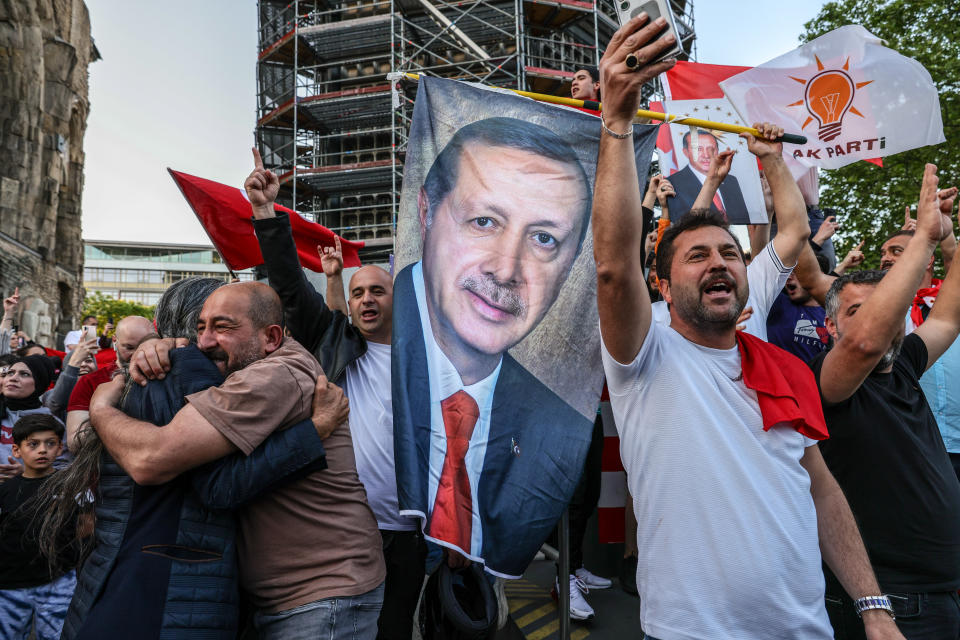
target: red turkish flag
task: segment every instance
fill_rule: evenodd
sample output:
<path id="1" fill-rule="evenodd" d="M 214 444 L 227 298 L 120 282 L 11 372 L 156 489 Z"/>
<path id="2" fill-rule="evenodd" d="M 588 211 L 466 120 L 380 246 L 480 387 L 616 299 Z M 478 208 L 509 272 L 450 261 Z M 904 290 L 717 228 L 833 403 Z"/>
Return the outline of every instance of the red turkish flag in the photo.
<path id="1" fill-rule="evenodd" d="M 176 171 L 167 168 L 193 210 L 213 244 L 229 268 L 235 271 L 263 264 L 263 259 L 253 228 L 251 206 L 241 189 Z M 335 233 L 324 226 L 305 220 L 291 209 L 275 204 L 275 211 L 288 213 L 301 266 L 317 272 L 323 272 L 317 246 L 334 247 Z M 349 241 L 341 238 L 342 255 L 344 267 L 361 267 L 358 249 L 364 246 L 363 242 Z"/>

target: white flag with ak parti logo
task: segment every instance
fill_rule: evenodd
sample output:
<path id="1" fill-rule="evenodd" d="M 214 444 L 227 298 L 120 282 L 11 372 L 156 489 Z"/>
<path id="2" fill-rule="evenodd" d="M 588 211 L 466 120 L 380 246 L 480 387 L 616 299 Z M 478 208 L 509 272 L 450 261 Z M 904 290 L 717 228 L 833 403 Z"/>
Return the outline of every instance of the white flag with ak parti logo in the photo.
<path id="1" fill-rule="evenodd" d="M 884 42 L 859 25 L 848 25 L 832 31 L 792 51 L 721 82 L 725 94 L 745 122 L 774 122 L 784 127 L 788 132 L 805 134 L 809 143 L 800 146 L 786 145 L 783 151 L 804 165 L 835 169 L 859 160 L 886 156 L 924 146 L 945 142 L 938 94 L 930 75 L 920 63 L 884 46 Z"/>

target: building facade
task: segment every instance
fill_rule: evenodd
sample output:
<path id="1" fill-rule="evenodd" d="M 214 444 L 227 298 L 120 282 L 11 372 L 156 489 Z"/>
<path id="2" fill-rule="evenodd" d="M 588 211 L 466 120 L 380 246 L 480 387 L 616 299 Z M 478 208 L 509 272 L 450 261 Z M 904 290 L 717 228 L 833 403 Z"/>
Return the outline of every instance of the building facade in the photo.
<path id="1" fill-rule="evenodd" d="M 19 287 L 21 300 L 14 323 L 41 344 L 54 345 L 77 323 L 82 303 L 81 269 L 82 265 L 81 208 L 84 157 L 83 142 L 89 108 L 88 93 L 88 65 L 100 57 L 92 39 L 88 10 L 82 0 L 19 0 L 15 2 L 0 2 L 0 295 L 9 296 Z"/>
<path id="2" fill-rule="evenodd" d="M 85 240 L 84 245 L 83 285 L 88 295 L 98 292 L 115 299 L 136 302 L 149 306 L 156 304 L 167 287 L 180 280 L 193 276 L 213 277 L 229 281 L 232 277 L 229 270 L 215 249 L 207 245 L 149 243 Z M 242 281 L 253 280 L 253 270 L 236 271 L 237 278 Z"/>

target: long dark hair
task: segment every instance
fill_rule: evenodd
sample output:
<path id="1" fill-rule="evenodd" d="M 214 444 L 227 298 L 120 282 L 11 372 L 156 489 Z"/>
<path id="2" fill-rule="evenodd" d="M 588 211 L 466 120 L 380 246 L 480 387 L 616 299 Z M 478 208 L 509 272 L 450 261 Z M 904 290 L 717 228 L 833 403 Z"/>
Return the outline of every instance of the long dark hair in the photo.
<path id="1" fill-rule="evenodd" d="M 77 503 L 93 499 L 94 508 L 101 497 L 97 489 L 103 457 L 107 452 L 93 425 L 86 419 L 79 428 L 71 450 L 74 457 L 69 467 L 57 473 L 46 482 L 37 497 L 39 501 L 36 517 L 42 517 L 39 542 L 42 553 L 46 556 L 52 569 L 60 569 L 58 556 L 62 550 L 64 531 L 70 531 L 77 521 Z M 227 283 L 214 278 L 192 277 L 173 284 L 165 292 L 157 304 L 155 320 L 159 335 L 163 337 L 186 337 L 195 341 L 197 318 L 205 300 L 212 292 Z M 95 541 L 94 536 L 79 537 L 80 559 L 81 563 L 93 548 Z M 125 375 L 126 382 L 119 406 L 123 407 L 133 383 L 124 366 L 113 375 Z M 89 521 L 91 532 L 95 524 L 94 509 L 90 509 Z M 147 335 L 144 340 L 157 336 Z"/>
<path id="2" fill-rule="evenodd" d="M 44 485 L 37 495 L 37 516 L 40 520 L 39 541 L 40 551 L 47 559 L 52 575 L 73 568 L 61 566 L 65 543 L 74 543 L 64 539 L 65 533 L 77 529 L 76 543 L 78 550 L 78 562 L 82 563 L 94 546 L 93 526 L 95 522 L 95 508 L 99 498 L 97 487 L 101 472 L 101 465 L 106 449 L 88 418 L 79 427 L 72 446 L 73 459 L 68 467 L 54 474 Z M 133 383 L 128 377 L 124 368 L 115 373 L 128 378 L 119 404 L 122 406 Z M 83 520 L 87 527 L 78 527 L 78 505 L 85 513 Z"/>

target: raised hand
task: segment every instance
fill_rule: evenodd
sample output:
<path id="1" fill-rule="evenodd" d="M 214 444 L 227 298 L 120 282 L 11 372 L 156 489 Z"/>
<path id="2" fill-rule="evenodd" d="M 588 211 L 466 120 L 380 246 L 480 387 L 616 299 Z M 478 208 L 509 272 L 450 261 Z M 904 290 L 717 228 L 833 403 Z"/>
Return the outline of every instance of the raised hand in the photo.
<path id="1" fill-rule="evenodd" d="M 256 148 L 252 149 L 255 167 L 244 183 L 244 188 L 253 210 L 254 216 L 258 218 L 271 217 L 275 215 L 273 206 L 279 191 L 279 179 L 272 171 L 264 169 L 263 163 L 259 152 Z"/>
<path id="2" fill-rule="evenodd" d="M 655 196 L 658 188 L 663 177 L 662 175 L 658 174 L 650 178 L 649 183 L 647 189 L 647 195 L 651 195 Z"/>
<path id="3" fill-rule="evenodd" d="M 735 153 L 733 150 L 725 150 L 712 157 L 706 178 L 713 181 L 717 184 L 721 184 L 730 171 Z"/>
<path id="4" fill-rule="evenodd" d="M 836 221 L 836 216 L 828 216 L 819 227 L 812 240 L 819 246 L 822 246 L 825 241 L 833 236 L 839 228 L 839 225 Z"/>
<path id="5" fill-rule="evenodd" d="M 603 102 L 603 118 L 606 126 L 617 133 L 627 132 L 640 105 L 642 85 L 670 68 L 676 63 L 673 59 L 650 63 L 660 54 L 674 44 L 676 38 L 671 34 L 655 40 L 667 23 L 661 16 L 651 23 L 645 12 L 627 22 L 614 33 L 599 64 Z M 624 60 L 633 53 L 639 61 L 639 66 L 634 70 L 628 69 Z"/>
<path id="6" fill-rule="evenodd" d="M 98 340 L 95 336 L 86 340 L 81 340 L 76 346 L 70 354 L 68 364 L 79 368 L 87 357 L 99 351 Z"/>
<path id="7" fill-rule="evenodd" d="M 940 190 L 937 195 L 939 203 L 939 210 L 942 217 L 942 222 L 944 234 L 941 238 L 942 241 L 949 234 L 953 233 L 953 219 L 952 217 L 954 204 L 958 194 L 958 187 L 951 187 L 949 188 Z"/>
<path id="8" fill-rule="evenodd" d="M 747 141 L 749 151 L 762 160 L 765 158 L 776 157 L 781 157 L 782 151 L 782 143 L 774 142 L 785 133 L 783 128 L 769 123 L 754 123 L 753 128 L 760 132 L 760 137 L 756 137 L 749 133 L 744 132 L 738 135 Z"/>
<path id="9" fill-rule="evenodd" d="M 15 287 L 15 290 L 13 294 L 3 300 L 4 315 L 6 315 L 14 313 L 19 303 L 20 296 L 19 291 L 19 287 Z"/>
<path id="10" fill-rule="evenodd" d="M 950 227 L 944 228 L 943 217 L 940 211 L 940 202 L 937 189 L 939 179 L 936 172 L 937 168 L 934 164 L 926 163 L 917 208 L 916 230 L 915 235 L 926 238 L 931 244 L 935 245 L 950 232 Z"/>
<path id="11" fill-rule="evenodd" d="M 335 243 L 335 247 L 323 247 L 318 245 L 317 250 L 320 257 L 322 267 L 324 274 L 328 277 L 333 277 L 338 276 L 342 273 L 343 267 L 343 261 L 340 237 L 335 235 L 334 239 Z"/>
<path id="12" fill-rule="evenodd" d="M 859 244 L 848 252 L 842 261 L 837 266 L 834 271 L 839 275 L 841 275 L 851 268 L 856 267 L 863 263 L 865 259 L 862 249 L 864 243 L 863 239 Z"/>
<path id="13" fill-rule="evenodd" d="M 657 192 L 657 199 L 661 206 L 664 206 L 667 202 L 667 197 L 674 197 L 676 194 L 675 189 L 667 178 L 661 178 Z"/>
<path id="14" fill-rule="evenodd" d="M 905 214 L 904 223 L 900 230 L 907 231 L 915 231 L 917 226 L 917 221 L 911 217 L 911 210 L 910 206 L 905 206 Z"/>

